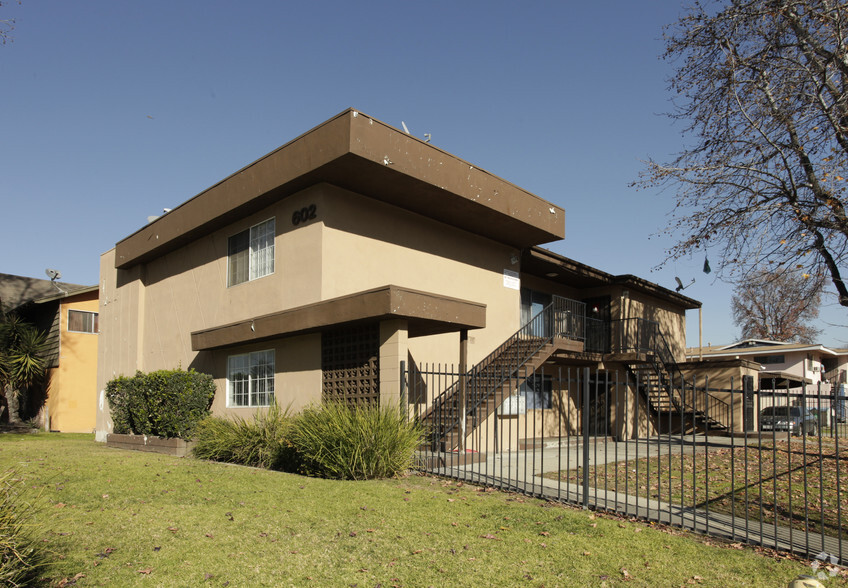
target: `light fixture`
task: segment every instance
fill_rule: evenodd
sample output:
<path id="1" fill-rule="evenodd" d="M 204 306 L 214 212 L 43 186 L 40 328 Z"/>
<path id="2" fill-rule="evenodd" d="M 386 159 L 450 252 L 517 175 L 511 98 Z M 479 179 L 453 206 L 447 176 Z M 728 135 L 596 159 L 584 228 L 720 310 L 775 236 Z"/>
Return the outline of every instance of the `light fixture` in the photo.
<path id="1" fill-rule="evenodd" d="M 557 277 L 558 275 L 558 273 L 554 272 L 550 272 L 546 274 L 547 277 L 552 278 Z"/>

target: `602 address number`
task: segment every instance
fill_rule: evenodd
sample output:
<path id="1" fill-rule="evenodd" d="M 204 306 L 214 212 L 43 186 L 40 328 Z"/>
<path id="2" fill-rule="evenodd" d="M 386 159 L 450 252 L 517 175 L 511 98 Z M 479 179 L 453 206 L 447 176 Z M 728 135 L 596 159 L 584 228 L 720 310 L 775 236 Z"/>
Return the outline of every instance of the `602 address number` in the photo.
<path id="1" fill-rule="evenodd" d="M 315 219 L 317 215 L 317 207 L 314 203 L 310 205 L 302 208 L 294 212 L 292 216 L 292 224 L 296 226 L 301 223 L 311 220 Z"/>

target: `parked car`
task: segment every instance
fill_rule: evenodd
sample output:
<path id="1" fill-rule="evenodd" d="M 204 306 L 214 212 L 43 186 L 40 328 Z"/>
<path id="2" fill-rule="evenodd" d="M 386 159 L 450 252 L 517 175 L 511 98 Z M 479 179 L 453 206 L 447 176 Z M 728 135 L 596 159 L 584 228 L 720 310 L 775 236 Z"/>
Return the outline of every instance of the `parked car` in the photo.
<path id="1" fill-rule="evenodd" d="M 763 409 L 760 414 L 760 431 L 779 431 L 788 432 L 794 435 L 800 435 L 804 434 L 815 435 L 818 429 L 818 422 L 816 416 L 808 409 L 801 407 L 776 406 Z"/>

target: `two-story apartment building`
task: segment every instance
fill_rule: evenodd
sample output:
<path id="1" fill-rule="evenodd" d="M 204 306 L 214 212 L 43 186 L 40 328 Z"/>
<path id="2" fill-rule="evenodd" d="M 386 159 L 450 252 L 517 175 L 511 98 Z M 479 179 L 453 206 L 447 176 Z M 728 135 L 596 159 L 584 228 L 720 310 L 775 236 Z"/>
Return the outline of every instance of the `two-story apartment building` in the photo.
<path id="1" fill-rule="evenodd" d="M 101 257 L 98 440 L 112 428 L 103 392 L 107 381 L 119 375 L 181 366 L 211 373 L 219 386 L 212 408 L 216 414 L 247 416 L 274 403 L 295 409 L 333 397 L 357 403 L 398 403 L 410 384 L 404 365 L 456 364 L 465 369 L 492 358 L 508 341 L 545 341 L 525 352 L 534 365 L 563 365 L 613 369 L 645 361 L 637 341 L 663 341 L 666 361 L 684 361 L 685 310 L 700 307 L 697 301 L 631 275 L 611 275 L 539 247 L 565 237 L 565 210 L 438 148 L 357 111 L 348 109 L 226 178 L 121 241 Z M 639 400 L 636 389 L 616 410 L 618 435 L 630 437 L 651 424 L 625 424 Z M 442 390 L 428 389 L 417 400 L 428 406 Z M 498 405 L 506 395 L 492 392 Z"/>

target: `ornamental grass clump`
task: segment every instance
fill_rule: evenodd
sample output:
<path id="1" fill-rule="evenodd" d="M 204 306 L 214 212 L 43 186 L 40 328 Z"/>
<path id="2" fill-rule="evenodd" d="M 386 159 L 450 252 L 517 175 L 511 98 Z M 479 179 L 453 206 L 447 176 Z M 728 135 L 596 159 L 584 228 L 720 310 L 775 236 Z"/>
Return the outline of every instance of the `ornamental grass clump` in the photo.
<path id="1" fill-rule="evenodd" d="M 192 451 L 197 458 L 272 469 L 287 469 L 292 459 L 292 451 L 287 437 L 292 421 L 289 411 L 274 405 L 265 411 L 258 411 L 252 419 L 239 418 L 207 417 L 198 423 L 195 430 L 195 444 Z"/>
<path id="2" fill-rule="evenodd" d="M 374 406 L 356 407 L 340 402 L 328 402 L 318 406 L 308 407 L 294 419 L 290 439 L 297 453 L 301 469 L 306 474 L 335 479 L 363 480 L 390 477 L 403 473 L 413 465 L 414 451 L 419 445 L 423 436 L 423 427 L 420 422 L 408 419 L 399 408 Z"/>
<path id="3" fill-rule="evenodd" d="M 0 586 L 11 586 L 15 587 L 33 585 L 38 579 L 48 561 L 49 554 L 43 542 L 37 538 L 40 528 L 34 517 L 38 510 L 38 494 L 34 497 L 12 469 L 0 474 Z"/>

